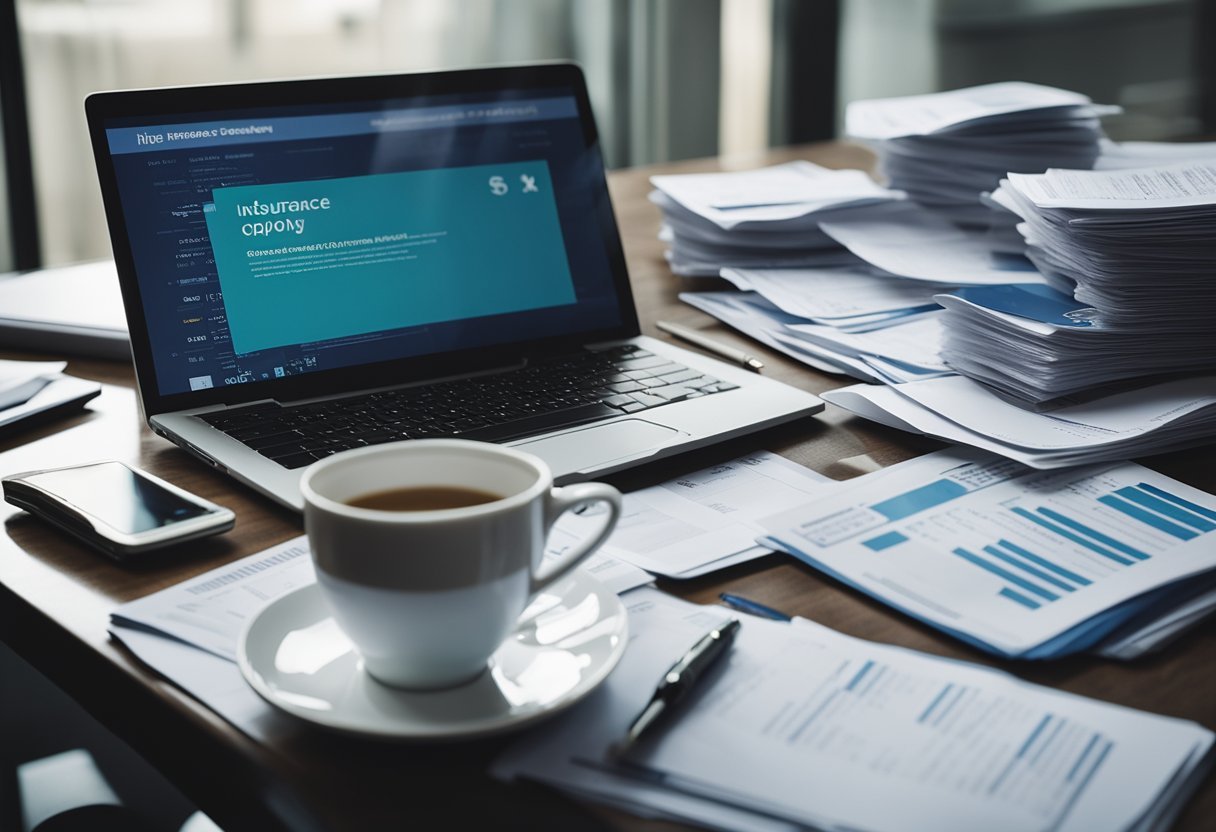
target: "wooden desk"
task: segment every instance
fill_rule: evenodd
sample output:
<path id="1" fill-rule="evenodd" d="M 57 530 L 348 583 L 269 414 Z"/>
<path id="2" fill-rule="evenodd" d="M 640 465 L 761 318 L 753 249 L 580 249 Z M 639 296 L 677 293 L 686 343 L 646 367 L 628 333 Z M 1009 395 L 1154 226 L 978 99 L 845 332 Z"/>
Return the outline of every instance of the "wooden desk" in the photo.
<path id="1" fill-rule="evenodd" d="M 627 815 L 576 805 L 536 787 L 510 787 L 490 781 L 483 773 L 500 740 L 430 748 L 359 742 L 322 734 L 290 721 L 268 744 L 255 742 L 146 669 L 106 634 L 108 614 L 118 605 L 301 533 L 300 518 L 218 474 L 141 428 L 130 369 L 105 362 L 73 361 L 69 371 L 109 383 L 89 412 L 1 445 L 0 473 L 103 458 L 122 458 L 235 510 L 238 527 L 228 535 L 189 546 L 157 566 L 137 570 L 118 567 L 2 503 L 6 534 L 0 538 L 0 637 L 149 759 L 228 831 L 277 829 L 387 829 L 441 821 L 452 828 L 479 828 L 494 822 L 537 828 L 657 828 Z M 1129 665 L 1081 657 L 1043 665 L 997 662 L 830 581 L 788 558 L 772 556 L 687 583 L 660 582 L 662 589 L 708 604 L 726 587 L 860 637 L 1003 667 L 1025 678 L 1065 690 L 1216 727 L 1216 620 L 1189 634 L 1162 655 Z M 652 324 L 660 317 L 703 328 L 722 340 L 765 352 L 766 374 L 816 393 L 849 383 L 848 379 L 816 373 L 744 340 L 676 299 L 687 288 L 718 288 L 717 281 L 688 281 L 670 275 L 657 240 L 658 211 L 645 199 L 649 174 L 751 167 L 792 158 L 808 158 L 833 167 L 866 167 L 872 158 L 860 148 L 834 144 L 771 153 L 761 158 L 687 163 L 614 173 L 611 184 L 645 332 L 663 338 Z M 762 446 L 821 472 L 841 479 L 933 450 L 938 443 L 857 420 L 831 408 L 818 418 L 609 478 L 624 489 L 640 487 Z M 1146 464 L 1207 490 L 1216 490 L 1216 452 L 1211 447 L 1150 459 Z M 1200 830 L 1216 815 L 1216 783 L 1210 778 L 1177 823 L 1180 830 Z"/>

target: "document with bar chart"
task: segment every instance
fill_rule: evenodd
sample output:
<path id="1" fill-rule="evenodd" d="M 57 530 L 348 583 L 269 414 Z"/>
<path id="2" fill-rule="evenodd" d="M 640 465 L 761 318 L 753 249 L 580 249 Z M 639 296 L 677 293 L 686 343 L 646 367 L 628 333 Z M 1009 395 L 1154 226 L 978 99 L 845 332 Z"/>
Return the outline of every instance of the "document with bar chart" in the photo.
<path id="1" fill-rule="evenodd" d="M 1126 640 L 1128 626 L 1151 626 L 1153 619 L 1167 619 L 1184 600 L 1202 613 L 1210 608 L 1216 577 L 1216 497 L 1130 462 L 1044 472 L 974 449 L 954 448 L 915 459 L 867 476 L 830 497 L 762 521 L 770 534 L 760 542 L 788 553 L 897 608 L 992 652 L 1023 658 L 1049 658 L 1099 647 L 1115 634 Z"/>
<path id="2" fill-rule="evenodd" d="M 630 618 L 630 647 L 596 697 L 521 738 L 491 765 L 494 777 L 528 779 L 661 817 L 672 815 L 708 828 L 782 832 L 798 829 L 881 832 L 1028 832 L 1076 832 L 1165 830 L 1210 768 L 1213 732 L 1199 724 L 1118 706 L 1035 685 L 991 668 L 854 638 L 802 618 L 782 623 L 749 616 L 711 685 L 699 686 L 661 735 L 635 745 L 622 765 L 612 763 L 609 751 L 646 704 L 654 681 L 670 667 L 671 659 L 727 614 L 721 607 L 695 605 L 648 587 L 624 595 Z"/>

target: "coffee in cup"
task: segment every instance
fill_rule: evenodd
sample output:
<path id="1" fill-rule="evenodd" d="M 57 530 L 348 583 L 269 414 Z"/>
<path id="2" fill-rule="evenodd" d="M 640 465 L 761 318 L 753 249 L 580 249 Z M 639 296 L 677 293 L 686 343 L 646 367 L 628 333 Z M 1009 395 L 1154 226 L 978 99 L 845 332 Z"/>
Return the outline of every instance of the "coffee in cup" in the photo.
<path id="1" fill-rule="evenodd" d="M 387 511 L 424 511 L 473 506 L 502 499 L 504 495 L 473 488 L 432 485 L 425 485 L 381 490 L 362 495 L 347 501 L 350 506 Z"/>

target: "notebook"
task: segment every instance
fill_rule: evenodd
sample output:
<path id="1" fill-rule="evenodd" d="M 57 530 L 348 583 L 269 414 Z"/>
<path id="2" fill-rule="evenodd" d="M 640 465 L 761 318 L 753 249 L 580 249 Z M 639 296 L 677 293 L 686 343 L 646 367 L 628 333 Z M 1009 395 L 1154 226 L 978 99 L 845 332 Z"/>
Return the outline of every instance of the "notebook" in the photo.
<path id="1" fill-rule="evenodd" d="M 108 260 L 67 265 L 24 272 L 0 274 L 0 344 L 25 349 L 127 361 L 130 357 L 126 322 L 120 296 L 114 264 Z"/>
<path id="2" fill-rule="evenodd" d="M 151 430 L 287 506 L 302 508 L 297 481 L 310 462 L 349 447 L 427 436 L 456 436 L 508 443 L 546 459 L 560 483 L 584 479 L 819 412 L 824 404 L 811 394 L 641 334 L 584 80 L 577 66 L 557 63 L 436 73 L 317 79 L 98 93 L 86 99 L 86 109 L 125 307 L 142 406 Z"/>

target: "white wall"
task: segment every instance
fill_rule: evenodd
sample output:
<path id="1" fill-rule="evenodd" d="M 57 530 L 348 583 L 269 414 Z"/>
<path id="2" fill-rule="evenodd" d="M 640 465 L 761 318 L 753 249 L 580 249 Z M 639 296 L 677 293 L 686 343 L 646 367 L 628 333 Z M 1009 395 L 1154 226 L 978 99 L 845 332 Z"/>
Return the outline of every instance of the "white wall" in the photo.
<path id="1" fill-rule="evenodd" d="M 839 102 L 838 125 L 844 125 L 843 109 L 849 101 L 932 92 L 937 90 L 936 0 L 843 0 L 839 69 Z"/>

